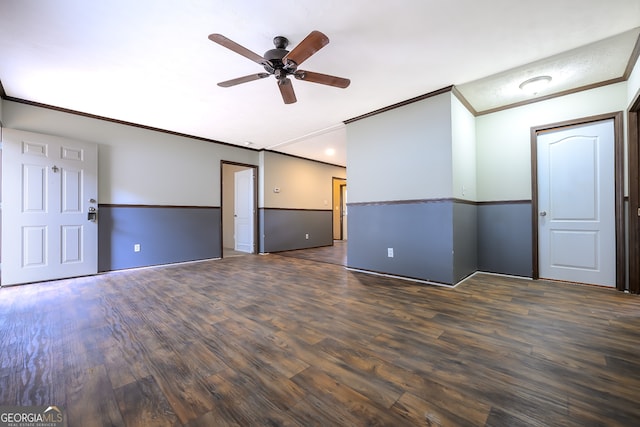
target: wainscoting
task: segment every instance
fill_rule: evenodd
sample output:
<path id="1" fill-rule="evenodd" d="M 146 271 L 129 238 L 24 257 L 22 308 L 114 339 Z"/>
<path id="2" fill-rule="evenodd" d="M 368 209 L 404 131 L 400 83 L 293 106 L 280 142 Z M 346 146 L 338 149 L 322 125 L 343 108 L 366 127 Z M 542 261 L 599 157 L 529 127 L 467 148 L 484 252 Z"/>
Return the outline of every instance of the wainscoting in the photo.
<path id="1" fill-rule="evenodd" d="M 144 266 L 157 265 L 221 257 L 221 211 L 219 207 L 193 207 L 118 205 L 99 205 L 99 271 L 109 271 Z M 135 253 L 134 248 L 136 244 L 140 244 L 140 251 Z"/>
<path id="2" fill-rule="evenodd" d="M 477 207 L 471 203 L 456 201 L 452 199 L 370 203 L 357 203 L 349 204 L 349 233 L 348 266 L 355 269 L 365 270 L 452 285 L 477 270 Z M 393 248 L 394 256 L 388 257 L 388 248 Z"/>
<path id="3" fill-rule="evenodd" d="M 310 248 L 331 245 L 333 240 L 333 233 L 332 229 L 333 213 L 331 209 L 325 210 L 269 208 L 259 208 L 259 221 L 262 227 L 260 241 L 260 251 L 264 253 Z"/>
<path id="4" fill-rule="evenodd" d="M 478 204 L 478 270 L 527 277 L 532 277 L 532 251 L 533 247 L 531 225 L 531 216 L 532 210 L 531 201 L 521 201 L 487 202 Z"/>

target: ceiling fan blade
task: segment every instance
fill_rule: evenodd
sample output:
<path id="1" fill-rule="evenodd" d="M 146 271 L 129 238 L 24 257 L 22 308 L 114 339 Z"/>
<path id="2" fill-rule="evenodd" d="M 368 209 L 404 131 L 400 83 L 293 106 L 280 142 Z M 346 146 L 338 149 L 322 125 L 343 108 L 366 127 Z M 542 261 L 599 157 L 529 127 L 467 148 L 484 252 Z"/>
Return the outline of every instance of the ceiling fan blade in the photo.
<path id="1" fill-rule="evenodd" d="M 336 87 L 341 88 L 346 88 L 350 85 L 350 80 L 345 78 L 319 73 L 302 70 L 299 70 L 294 73 L 294 77 L 299 80 L 322 84 Z"/>
<path id="2" fill-rule="evenodd" d="M 303 63 L 307 59 L 329 43 L 329 38 L 324 34 L 319 31 L 314 30 L 283 58 L 283 62 L 285 65 L 292 61 L 297 66 Z"/>
<path id="3" fill-rule="evenodd" d="M 231 40 L 220 34 L 209 34 L 208 38 L 212 41 L 237 53 L 259 64 L 273 66 L 270 62 L 261 56 L 250 50 Z"/>
<path id="4" fill-rule="evenodd" d="M 268 77 L 271 75 L 267 73 L 258 73 L 241 77 L 218 83 L 217 85 L 221 87 L 229 87 L 248 82 Z"/>
<path id="5" fill-rule="evenodd" d="M 291 80 L 286 77 L 278 80 L 278 86 L 280 90 L 283 100 L 285 104 L 291 104 L 297 101 L 293 87 L 291 83 Z"/>

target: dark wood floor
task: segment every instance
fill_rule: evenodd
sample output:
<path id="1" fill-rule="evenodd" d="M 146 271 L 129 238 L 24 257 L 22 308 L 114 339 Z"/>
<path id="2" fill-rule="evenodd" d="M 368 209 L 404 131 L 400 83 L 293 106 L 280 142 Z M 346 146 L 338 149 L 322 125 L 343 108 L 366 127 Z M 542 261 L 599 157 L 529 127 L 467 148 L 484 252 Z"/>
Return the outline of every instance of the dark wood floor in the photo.
<path id="1" fill-rule="evenodd" d="M 347 241 L 334 240 L 332 246 L 326 246 L 314 248 L 279 252 L 277 255 L 303 259 L 323 263 L 327 263 L 345 266 L 347 265 Z"/>
<path id="2" fill-rule="evenodd" d="M 640 297 L 602 288 L 498 277 L 479 273 L 453 290 L 351 272 L 336 264 L 273 254 L 247 256 L 0 289 L 0 405 L 63 405 L 69 426 L 127 425 L 132 426 L 316 425 L 545 426 L 640 426 Z"/>

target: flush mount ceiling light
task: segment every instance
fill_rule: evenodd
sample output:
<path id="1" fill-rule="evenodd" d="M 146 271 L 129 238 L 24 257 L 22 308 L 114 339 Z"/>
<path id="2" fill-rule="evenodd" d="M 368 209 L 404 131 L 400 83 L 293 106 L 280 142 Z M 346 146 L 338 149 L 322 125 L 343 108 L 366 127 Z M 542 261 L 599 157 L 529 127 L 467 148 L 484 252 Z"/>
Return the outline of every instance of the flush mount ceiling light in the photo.
<path id="1" fill-rule="evenodd" d="M 539 92 L 550 83 L 552 79 L 551 76 L 543 75 L 544 76 L 539 76 L 531 78 L 523 82 L 519 86 L 519 88 L 528 94 L 535 95 Z"/>
<path id="2" fill-rule="evenodd" d="M 335 149 L 333 148 L 328 148 L 325 150 L 325 154 L 329 156 L 331 156 L 335 155 Z"/>

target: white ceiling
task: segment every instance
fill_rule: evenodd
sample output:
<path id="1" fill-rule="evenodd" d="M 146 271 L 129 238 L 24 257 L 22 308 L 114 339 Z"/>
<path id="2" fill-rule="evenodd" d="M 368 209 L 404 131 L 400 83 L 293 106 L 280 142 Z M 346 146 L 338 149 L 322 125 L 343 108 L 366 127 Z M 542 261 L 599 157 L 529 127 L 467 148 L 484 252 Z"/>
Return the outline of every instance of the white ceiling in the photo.
<path id="1" fill-rule="evenodd" d="M 554 76 L 550 91 L 561 91 L 623 76 L 640 29 L 640 0 L 538 0 L 534 2 L 507 0 L 379 0 L 281 0 L 277 2 L 250 0 L 134 0 L 89 1 L 85 0 L 1 0 L 0 5 L 0 80 L 7 96 L 104 117 L 240 145 L 275 150 L 337 164 L 346 165 L 344 120 L 454 84 L 478 112 L 525 100 L 516 87 L 525 78 L 542 73 Z M 262 71 L 261 66 L 208 40 L 209 33 L 220 33 L 260 55 L 273 47 L 272 38 L 280 34 L 290 39 L 290 50 L 312 30 L 321 30 L 331 42 L 299 68 L 352 79 L 349 88 L 342 89 L 294 80 L 298 103 L 284 105 L 273 77 L 228 88 L 217 87 L 217 82 Z M 337 151 L 332 157 L 323 153 L 329 145 Z"/>

